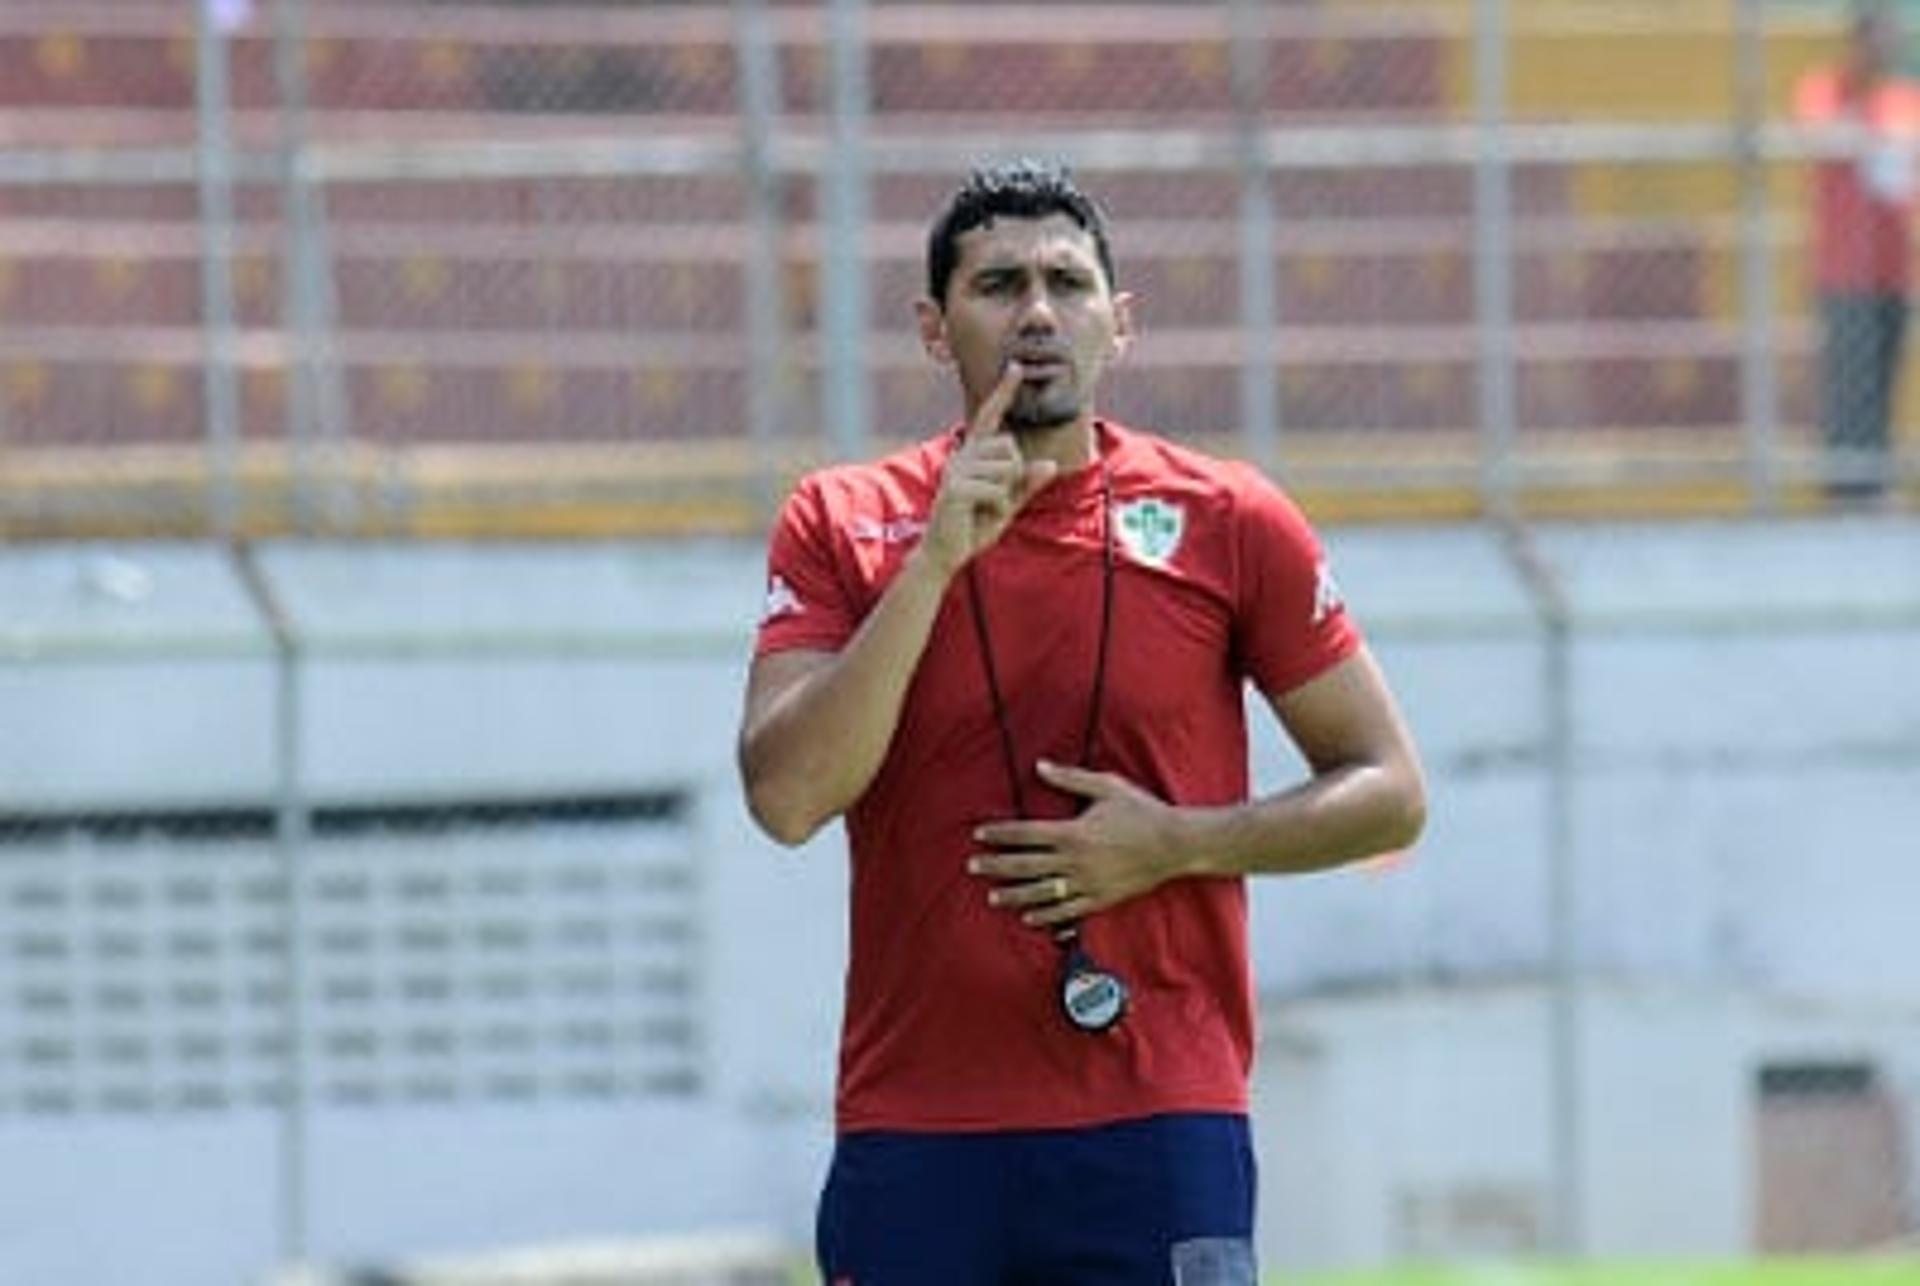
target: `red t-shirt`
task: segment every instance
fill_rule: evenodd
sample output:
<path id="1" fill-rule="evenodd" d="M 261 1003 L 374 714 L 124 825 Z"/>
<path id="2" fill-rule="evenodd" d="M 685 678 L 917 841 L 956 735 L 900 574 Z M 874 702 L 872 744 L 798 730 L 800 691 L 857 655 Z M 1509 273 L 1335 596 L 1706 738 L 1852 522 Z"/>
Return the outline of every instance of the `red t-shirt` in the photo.
<path id="1" fill-rule="evenodd" d="M 1900 152 L 1915 146 L 1920 125 L 1920 97 L 1913 86 L 1900 81 L 1885 81 L 1870 87 L 1851 86 L 1837 70 L 1821 69 L 1804 76 L 1795 89 L 1795 115 L 1805 123 L 1831 125 L 1852 121 L 1863 129 L 1865 154 L 1819 160 L 1813 170 L 1811 219 L 1812 261 L 1816 289 L 1831 293 L 1905 292 L 1911 278 L 1910 234 L 1914 204 L 1910 194 L 1900 194 L 1896 183 L 1890 191 L 1876 192 L 1868 177 L 1876 164 L 1911 165 Z M 1875 149 L 1889 149 L 1876 158 Z"/>
<path id="2" fill-rule="evenodd" d="M 1081 929 L 1089 952 L 1130 986 L 1131 1008 L 1116 1029 L 1093 1035 L 1072 1028 L 1058 1007 L 1059 951 L 1048 935 L 987 904 L 988 883 L 964 870 L 976 824 L 1014 816 L 1007 770 L 963 575 L 950 585 L 879 774 L 845 817 L 851 848 L 850 948 L 837 1100 L 839 1128 L 961 1131 L 1069 1127 L 1175 1111 L 1244 1111 L 1255 1035 L 1243 881 L 1182 879 L 1092 917 Z M 1102 461 L 1058 478 L 1025 507 L 999 542 L 973 560 L 1029 807 L 1037 816 L 1069 817 L 1077 804 L 1038 779 L 1034 760 L 1078 763 L 1100 643 L 1105 494 L 1111 488 L 1116 558 L 1107 680 L 1092 766 L 1120 774 L 1169 802 L 1204 805 L 1243 801 L 1250 791 L 1243 682 L 1283 694 L 1355 652 L 1361 639 L 1341 605 L 1318 541 L 1297 508 L 1257 472 L 1101 421 Z M 875 605 L 922 531 L 957 430 L 874 463 L 827 469 L 803 479 L 780 516 L 771 543 L 769 600 L 756 651 L 841 648 Z"/>

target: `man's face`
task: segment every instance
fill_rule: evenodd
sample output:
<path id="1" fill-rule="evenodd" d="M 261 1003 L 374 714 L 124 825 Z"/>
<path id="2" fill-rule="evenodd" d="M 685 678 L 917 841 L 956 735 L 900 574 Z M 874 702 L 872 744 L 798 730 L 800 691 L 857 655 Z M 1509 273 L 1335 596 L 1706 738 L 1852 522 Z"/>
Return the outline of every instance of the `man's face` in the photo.
<path id="1" fill-rule="evenodd" d="M 1019 360 L 1028 375 L 1009 410 L 1005 424 L 1016 433 L 1068 425 L 1091 410 L 1094 390 L 1108 362 L 1120 353 L 1130 335 L 1130 297 L 1113 293 L 1102 269 L 1093 237 L 1067 216 L 1056 214 L 1037 219 L 1002 217 L 963 233 L 956 241 L 958 260 L 943 302 L 921 301 L 922 338 L 931 354 L 956 366 L 970 414 L 995 386 L 1008 360 Z"/>

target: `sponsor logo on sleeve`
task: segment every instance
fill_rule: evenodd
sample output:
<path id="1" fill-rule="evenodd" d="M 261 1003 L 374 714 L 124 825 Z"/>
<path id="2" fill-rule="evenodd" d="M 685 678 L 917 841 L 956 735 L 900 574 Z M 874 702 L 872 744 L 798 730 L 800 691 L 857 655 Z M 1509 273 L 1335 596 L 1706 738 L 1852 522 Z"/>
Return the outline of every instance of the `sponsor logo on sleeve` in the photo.
<path id="1" fill-rule="evenodd" d="M 775 573 L 770 578 L 766 594 L 760 623 L 764 625 L 789 616 L 799 615 L 806 609 L 797 594 L 783 576 Z"/>
<path id="2" fill-rule="evenodd" d="M 1327 560 L 1323 559 L 1315 565 L 1315 586 L 1311 617 L 1311 623 L 1316 626 L 1345 608 L 1341 591 Z"/>
<path id="3" fill-rule="evenodd" d="M 925 520 L 914 516 L 896 517 L 884 521 L 861 515 L 851 520 L 848 530 L 852 539 L 861 542 L 875 542 L 883 544 L 902 544 L 914 542 L 925 532 L 927 524 Z"/>

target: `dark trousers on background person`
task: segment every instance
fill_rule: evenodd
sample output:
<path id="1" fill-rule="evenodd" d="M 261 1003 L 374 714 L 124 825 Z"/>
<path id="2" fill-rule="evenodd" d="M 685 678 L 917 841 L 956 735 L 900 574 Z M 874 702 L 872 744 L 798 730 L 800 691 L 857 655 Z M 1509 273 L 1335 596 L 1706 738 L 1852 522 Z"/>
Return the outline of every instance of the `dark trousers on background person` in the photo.
<path id="1" fill-rule="evenodd" d="M 1826 293 L 1821 300 L 1824 339 L 1822 361 L 1822 417 L 1826 457 L 1824 477 L 1827 496 L 1841 500 L 1872 499 L 1886 490 L 1891 480 L 1890 429 L 1909 310 L 1907 299 L 1902 293 Z"/>

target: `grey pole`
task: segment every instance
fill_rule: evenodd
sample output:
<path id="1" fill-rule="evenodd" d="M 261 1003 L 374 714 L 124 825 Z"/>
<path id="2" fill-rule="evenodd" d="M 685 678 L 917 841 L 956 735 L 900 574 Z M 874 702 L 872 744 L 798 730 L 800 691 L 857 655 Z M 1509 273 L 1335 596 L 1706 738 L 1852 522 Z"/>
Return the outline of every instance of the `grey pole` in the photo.
<path id="1" fill-rule="evenodd" d="M 1474 289 L 1478 342 L 1478 383 L 1480 410 L 1482 505 L 1489 512 L 1507 513 L 1515 502 L 1517 426 L 1512 268 L 1512 226 L 1510 165 L 1506 135 L 1507 122 L 1509 12 L 1506 0 L 1475 0 L 1475 74 L 1478 139 L 1473 183 Z"/>
<path id="2" fill-rule="evenodd" d="M 1779 407 L 1776 364 L 1773 221 L 1768 189 L 1767 159 L 1763 147 L 1766 105 L 1765 0 L 1739 0 L 1736 48 L 1738 96 L 1736 138 L 1742 203 L 1741 234 L 1744 309 L 1740 377 L 1740 405 L 1746 436 L 1747 462 L 1752 507 L 1765 515 L 1777 512 L 1779 504 Z"/>
<path id="3" fill-rule="evenodd" d="M 1549 921 L 1553 953 L 1551 1021 L 1555 1247 L 1562 1257 L 1577 1258 L 1584 1253 L 1585 1167 L 1582 1109 L 1581 967 L 1577 915 L 1578 896 L 1573 843 L 1573 744 L 1571 625 L 1567 602 L 1556 590 L 1547 600 L 1542 686 L 1546 713 L 1548 805 Z"/>
<path id="4" fill-rule="evenodd" d="M 282 901 L 283 1041 L 280 1111 L 279 1184 L 279 1256 L 284 1263 L 304 1264 L 309 1251 L 309 1098 L 306 1061 L 309 1043 L 302 873 L 310 834 L 309 812 L 302 792 L 301 735 L 302 718 L 301 649 L 297 628 L 275 593 L 251 545 L 236 543 L 229 548 L 238 579 L 273 641 L 275 657 L 275 843 Z"/>
<path id="5" fill-rule="evenodd" d="M 781 278 L 781 180 L 772 156 L 781 100 L 779 69 L 764 0 L 734 0 L 736 51 L 739 70 L 749 242 L 744 267 L 747 356 L 747 405 L 749 440 L 754 456 L 750 464 L 751 499 L 757 519 L 771 519 L 778 493 L 778 450 L 786 385 L 783 298 Z"/>
<path id="6" fill-rule="evenodd" d="M 230 83 L 227 39 L 213 0 L 202 0 L 197 9 L 196 106 L 203 354 L 202 367 L 208 454 L 208 520 L 213 536 L 230 540 L 237 532 L 239 519 L 238 474 L 239 431 L 231 258 L 234 231 L 233 160 L 230 132 Z"/>
<path id="7" fill-rule="evenodd" d="M 1572 671 L 1572 605 L 1563 583 L 1537 547 L 1530 530 L 1511 516 L 1501 519 L 1504 548 L 1541 625 L 1543 636 L 1540 697 L 1544 713 L 1543 750 L 1546 790 L 1547 930 L 1550 956 L 1547 1061 L 1550 1082 L 1548 1131 L 1552 1182 L 1552 1246 L 1561 1257 L 1578 1258 L 1584 1250 L 1585 1166 L 1581 1104 L 1583 1095 L 1580 954 L 1574 814 L 1574 725 Z"/>
<path id="8" fill-rule="evenodd" d="M 869 234 L 867 137 L 869 104 L 864 0 L 830 0 L 827 17 L 830 43 L 832 144 L 824 175 L 821 316 L 823 417 L 833 456 L 846 461 L 867 455 L 871 438 L 871 414 L 866 357 L 868 272 L 865 245 Z"/>
<path id="9" fill-rule="evenodd" d="M 354 525 L 352 487 L 323 476 L 346 437 L 346 400 L 335 355 L 333 327 L 337 313 L 324 212 L 308 166 L 307 17 L 307 0 L 279 0 L 275 7 L 275 78 L 280 110 L 280 176 L 286 222 L 283 262 L 285 280 L 283 306 L 285 331 L 295 339 L 289 365 L 288 427 L 292 468 L 293 523 L 296 530 L 310 534 L 332 524 Z"/>
<path id="10" fill-rule="evenodd" d="M 14 535 L 13 529 L 16 516 L 23 515 L 28 511 L 16 498 L 16 486 L 0 487 L 0 542 Z M 10 448 L 9 420 L 10 410 L 7 404 L 7 391 L 0 387 L 0 469 L 5 469 Z"/>
<path id="11" fill-rule="evenodd" d="M 1279 472 L 1281 408 L 1276 335 L 1276 279 L 1274 213 L 1264 109 L 1268 79 L 1268 39 L 1260 19 L 1264 6 L 1257 0 L 1231 0 L 1230 74 L 1237 118 L 1240 156 L 1239 274 L 1243 354 L 1239 372 L 1243 440 L 1250 459 L 1270 475 Z"/>

